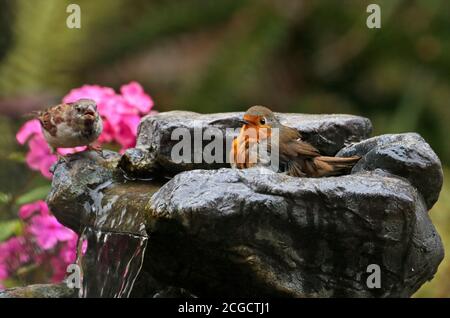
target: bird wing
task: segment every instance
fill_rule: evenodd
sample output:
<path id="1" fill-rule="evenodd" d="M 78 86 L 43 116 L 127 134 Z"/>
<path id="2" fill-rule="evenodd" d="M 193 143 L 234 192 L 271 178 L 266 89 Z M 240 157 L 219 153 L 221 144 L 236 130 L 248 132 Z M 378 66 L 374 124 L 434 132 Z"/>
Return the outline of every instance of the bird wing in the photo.
<path id="1" fill-rule="evenodd" d="M 301 134 L 296 130 L 292 128 L 288 127 L 283 127 L 280 132 L 280 138 L 279 142 L 280 146 L 279 148 L 280 154 L 281 159 L 292 160 L 298 157 L 309 158 L 320 156 L 319 151 L 313 146 L 301 140 Z"/>
<path id="2" fill-rule="evenodd" d="M 63 103 L 49 108 L 45 110 L 40 112 L 38 118 L 44 130 L 45 130 L 51 135 L 55 137 L 57 132 L 57 127 L 55 126 L 64 121 L 64 116 L 68 113 L 67 108 L 70 107 L 69 104 L 65 104 Z"/>
<path id="3" fill-rule="evenodd" d="M 295 129 L 284 126 L 283 125 L 280 130 L 279 141 L 279 148 L 280 162 L 284 168 L 281 168 L 291 176 L 300 177 L 304 177 L 307 175 L 306 171 L 311 170 L 309 166 L 313 165 L 313 158 L 320 156 L 319 151 L 313 146 L 306 142 L 302 141 L 300 133 Z"/>
<path id="4" fill-rule="evenodd" d="M 56 136 L 56 127 L 52 122 L 51 118 L 51 114 L 47 111 L 43 111 L 38 117 L 39 120 L 44 130 L 46 130 L 50 135 L 55 136 Z"/>
<path id="5" fill-rule="evenodd" d="M 308 143 L 305 142 L 300 139 L 290 142 L 288 148 L 290 149 L 288 150 L 293 156 L 308 157 L 312 158 L 315 157 L 320 156 L 320 154 L 318 150 L 314 147 Z"/>

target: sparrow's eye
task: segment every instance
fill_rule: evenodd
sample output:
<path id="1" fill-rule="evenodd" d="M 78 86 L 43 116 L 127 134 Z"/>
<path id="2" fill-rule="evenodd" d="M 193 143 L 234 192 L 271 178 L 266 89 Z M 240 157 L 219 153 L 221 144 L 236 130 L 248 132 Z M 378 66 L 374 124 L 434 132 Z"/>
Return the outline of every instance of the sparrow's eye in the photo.
<path id="1" fill-rule="evenodd" d="M 261 118 L 260 120 L 260 124 L 264 125 L 266 122 L 265 118 Z"/>

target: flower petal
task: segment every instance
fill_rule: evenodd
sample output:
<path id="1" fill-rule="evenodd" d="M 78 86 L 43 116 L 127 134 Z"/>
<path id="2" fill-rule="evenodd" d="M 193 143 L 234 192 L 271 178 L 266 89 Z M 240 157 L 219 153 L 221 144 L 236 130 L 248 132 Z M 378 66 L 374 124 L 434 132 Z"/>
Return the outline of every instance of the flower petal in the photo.
<path id="1" fill-rule="evenodd" d="M 122 95 L 128 104 L 135 108 L 140 112 L 145 114 L 149 112 L 154 104 L 154 103 L 150 96 L 146 94 L 143 88 L 138 82 L 133 81 L 128 84 L 121 87 L 120 91 Z"/>
<path id="2" fill-rule="evenodd" d="M 23 145 L 30 137 L 36 134 L 42 134 L 41 126 L 39 120 L 35 119 L 28 121 L 21 127 L 16 135 L 16 138 L 19 143 Z"/>

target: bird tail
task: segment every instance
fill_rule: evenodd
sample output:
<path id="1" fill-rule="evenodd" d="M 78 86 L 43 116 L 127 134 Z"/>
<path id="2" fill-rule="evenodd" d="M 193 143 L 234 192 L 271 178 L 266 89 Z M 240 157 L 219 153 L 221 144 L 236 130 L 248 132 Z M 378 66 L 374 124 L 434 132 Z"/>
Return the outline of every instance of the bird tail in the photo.
<path id="1" fill-rule="evenodd" d="M 22 117 L 26 119 L 32 119 L 37 118 L 42 115 L 42 111 L 32 111 L 27 113 L 26 113 L 21 116 Z"/>
<path id="2" fill-rule="evenodd" d="M 350 172 L 354 165 L 359 161 L 361 157 L 357 156 L 347 157 L 337 157 L 319 156 L 314 158 L 314 164 L 316 172 L 318 177 L 327 176 L 333 176 L 345 174 Z"/>

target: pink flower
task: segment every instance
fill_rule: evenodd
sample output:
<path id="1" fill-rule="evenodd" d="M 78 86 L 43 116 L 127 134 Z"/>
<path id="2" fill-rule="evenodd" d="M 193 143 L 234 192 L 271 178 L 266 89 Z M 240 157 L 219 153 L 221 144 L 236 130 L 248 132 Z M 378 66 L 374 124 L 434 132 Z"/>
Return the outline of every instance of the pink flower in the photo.
<path id="1" fill-rule="evenodd" d="M 71 154 L 83 151 L 88 147 L 85 146 L 78 146 L 80 147 L 68 148 L 58 148 L 58 152 L 60 155 L 64 155 Z"/>
<path id="2" fill-rule="evenodd" d="M 9 276 L 9 272 L 8 272 L 6 264 L 2 263 L 4 262 L 0 262 L 0 291 L 1 291 L 6 288 L 2 285 L 2 281 L 6 280 Z M 1 257 L 0 256 L 0 261 L 1 261 Z"/>
<path id="3" fill-rule="evenodd" d="M 33 203 L 23 205 L 19 210 L 19 215 L 21 219 L 26 219 L 30 217 L 32 215 L 37 212 L 40 212 L 40 215 L 45 216 L 49 215 L 49 209 L 47 205 L 44 201 L 40 200 Z"/>
<path id="4" fill-rule="evenodd" d="M 151 109 L 153 107 L 154 103 L 150 96 L 145 93 L 141 85 L 134 81 L 126 85 L 123 85 L 120 90 L 122 95 L 128 104 L 134 107 L 142 113 L 148 113 Z"/>
<path id="5" fill-rule="evenodd" d="M 30 149 L 26 156 L 26 161 L 28 166 L 33 170 L 40 171 L 43 176 L 47 178 L 51 179 L 52 176 L 49 170 L 53 164 L 57 161 L 57 157 L 51 153 L 50 149 L 43 136 L 44 135 L 36 135 L 28 141 L 29 149 Z"/>
<path id="6" fill-rule="evenodd" d="M 37 134 L 42 134 L 41 126 L 39 120 L 35 119 L 28 121 L 23 125 L 19 131 L 16 136 L 17 141 L 22 145 L 31 137 Z"/>
<path id="7" fill-rule="evenodd" d="M 98 107 L 102 107 L 104 102 L 110 98 L 115 96 L 115 93 L 113 89 L 108 87 L 102 87 L 98 85 L 85 85 L 79 88 L 73 89 L 63 98 L 63 102 L 66 103 L 74 102 L 78 100 L 83 98 L 92 99 L 97 103 Z"/>
<path id="8" fill-rule="evenodd" d="M 20 268 L 31 262 L 37 265 L 50 264 L 52 269 L 52 274 L 51 281 L 58 282 L 64 278 L 67 265 L 75 261 L 76 255 L 78 238 L 77 234 L 61 225 L 50 213 L 48 206 L 44 201 L 41 200 L 22 206 L 19 211 L 19 215 L 25 222 L 25 230 L 22 236 L 13 237 L 6 241 L 0 244 L 0 288 L 1 282 L 13 275 Z M 83 254 L 86 250 L 87 242 L 83 242 L 82 249 Z"/>
<path id="9" fill-rule="evenodd" d="M 7 279 L 9 276 L 9 274 L 5 264 L 0 264 L 0 291 L 3 287 L 1 283 L 1 281 Z"/>
<path id="10" fill-rule="evenodd" d="M 108 121 L 103 121 L 103 129 L 102 133 L 99 137 L 98 142 L 102 144 L 105 143 L 109 143 L 113 141 L 114 139 L 115 132 L 114 131 L 113 125 Z"/>
<path id="11" fill-rule="evenodd" d="M 67 264 L 73 263 L 76 259 L 77 245 L 78 240 L 77 239 L 75 240 L 70 240 L 66 243 L 68 244 L 63 245 L 59 253 L 59 254 L 58 258 L 63 262 Z"/>
<path id="12" fill-rule="evenodd" d="M 51 178 L 51 175 L 49 171 L 50 167 L 56 162 L 56 156 L 52 154 L 49 147 L 44 139 L 39 120 L 34 119 L 27 122 L 21 127 L 16 136 L 17 141 L 21 144 L 25 144 L 27 141 L 30 149 L 26 156 L 26 161 L 29 167 L 33 170 L 40 171 L 44 177 Z"/>
<path id="13" fill-rule="evenodd" d="M 10 268 L 16 269 L 29 260 L 29 254 L 26 248 L 26 243 L 24 237 L 13 237 L 8 240 L 0 244 L 0 264 L 8 264 Z"/>
<path id="14" fill-rule="evenodd" d="M 26 251 L 23 237 L 14 237 L 4 242 L 0 243 L 0 289 L 4 287 L 1 282 L 9 278 L 10 274 L 15 271 L 19 268 L 29 260 L 29 253 Z"/>
<path id="15" fill-rule="evenodd" d="M 115 138 L 122 147 L 122 149 L 126 149 L 135 146 L 137 129 L 140 121 L 140 117 L 133 115 L 127 115 L 122 117 L 122 119 L 115 127 Z"/>
<path id="16" fill-rule="evenodd" d="M 53 248 L 59 242 L 65 242 L 73 239 L 77 236 L 74 232 L 60 224 L 55 217 L 50 215 L 46 216 L 42 215 L 39 215 L 32 218 L 31 223 L 28 228 L 29 233 L 33 234 L 36 238 L 37 244 L 44 250 L 48 250 Z"/>
<path id="17" fill-rule="evenodd" d="M 72 238 L 74 239 L 69 240 L 64 244 L 60 247 L 59 253 L 51 258 L 50 263 L 52 264 L 53 272 L 52 279 L 51 277 L 52 282 L 59 282 L 65 277 L 66 273 L 67 266 L 74 263 L 76 260 L 77 251 L 78 243 L 78 239 L 76 235 Z M 83 241 L 81 250 L 82 250 L 83 255 L 86 251 L 87 247 L 87 241 Z"/>
<path id="18" fill-rule="evenodd" d="M 52 275 L 51 280 L 54 284 L 55 283 L 61 282 L 64 278 L 66 274 L 66 270 L 69 263 L 66 263 L 57 256 L 55 256 L 50 259 L 50 263 L 52 268 Z"/>
<path id="19" fill-rule="evenodd" d="M 8 274 L 7 268 L 6 268 L 5 264 L 0 264 L 0 281 L 7 279 L 9 275 Z M 1 284 L 0 287 L 1 289 Z"/>

